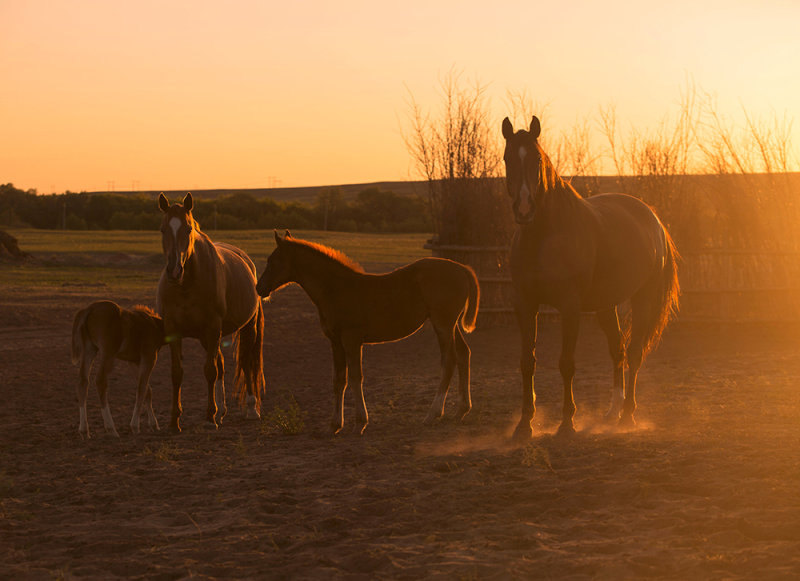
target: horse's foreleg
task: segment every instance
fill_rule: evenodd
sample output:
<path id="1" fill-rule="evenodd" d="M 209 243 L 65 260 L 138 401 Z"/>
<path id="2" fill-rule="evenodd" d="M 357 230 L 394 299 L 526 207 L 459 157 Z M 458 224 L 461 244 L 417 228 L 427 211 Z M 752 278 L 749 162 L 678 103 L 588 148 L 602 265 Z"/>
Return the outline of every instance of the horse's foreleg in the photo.
<path id="1" fill-rule="evenodd" d="M 217 362 L 220 351 L 220 335 L 217 333 L 203 341 L 203 346 L 206 351 L 206 358 L 204 366 L 204 373 L 207 383 L 208 392 L 207 405 L 207 421 L 211 423 L 215 429 L 218 425 L 216 420 L 217 408 L 215 389 L 217 385 L 218 371 Z"/>
<path id="2" fill-rule="evenodd" d="M 616 421 L 619 417 L 624 398 L 625 375 L 624 371 L 625 359 L 625 342 L 620 327 L 616 307 L 609 310 L 597 312 L 597 320 L 606 336 L 613 367 L 613 383 L 610 406 L 605 416 L 606 421 Z"/>
<path id="3" fill-rule="evenodd" d="M 356 418 L 355 431 L 362 435 L 368 424 L 368 414 L 364 398 L 363 387 L 362 357 L 363 345 L 359 342 L 355 341 L 345 347 L 347 370 L 347 385 L 352 386 L 355 391 L 356 403 Z"/>
<path id="4" fill-rule="evenodd" d="M 455 335 L 455 342 L 456 356 L 459 374 L 459 388 L 460 402 L 458 412 L 459 419 L 463 419 L 471 410 L 470 376 L 471 354 L 470 348 L 466 342 L 462 331 L 457 324 Z"/>
<path id="5" fill-rule="evenodd" d="M 171 356 L 171 376 L 173 391 L 170 430 L 177 433 L 181 432 L 179 419 L 182 413 L 181 400 L 181 385 L 183 376 L 182 357 L 182 340 L 179 338 L 175 338 L 169 343 Z"/>
<path id="6" fill-rule="evenodd" d="M 532 422 L 535 412 L 535 400 L 534 379 L 536 363 L 535 353 L 538 321 L 538 306 L 533 309 L 517 305 L 516 313 L 521 337 L 521 352 L 520 365 L 522 380 L 522 407 L 520 419 L 514 433 L 514 439 L 526 439 L 532 437 Z"/>
<path id="7" fill-rule="evenodd" d="M 443 416 L 445 401 L 456 363 L 456 355 L 453 335 L 454 331 L 453 327 L 446 329 L 435 327 L 441 355 L 442 375 L 438 389 L 428 413 L 424 421 L 425 424 L 429 424 Z"/>
<path id="8" fill-rule="evenodd" d="M 108 376 L 112 371 L 114 363 L 114 356 L 101 351 L 100 356 L 100 365 L 98 371 L 96 382 L 101 405 L 101 411 L 104 422 L 105 431 L 112 433 L 115 437 L 120 437 L 115 427 L 108 400 Z"/>
<path id="9" fill-rule="evenodd" d="M 562 349 L 559 361 L 559 369 L 562 377 L 563 387 L 563 399 L 562 422 L 559 428 L 559 433 L 571 433 L 575 431 L 573 420 L 576 409 L 574 401 L 572 387 L 575 369 L 575 359 L 574 355 L 578 336 L 580 320 L 580 312 L 576 310 L 571 312 L 561 312 L 562 322 Z"/>
<path id="10" fill-rule="evenodd" d="M 344 395 L 347 383 L 347 363 L 345 350 L 342 344 L 336 340 L 331 340 L 334 369 L 333 387 L 334 395 L 334 412 L 331 421 L 331 428 L 334 434 L 338 433 L 342 428 L 344 423 L 343 406 Z"/>
<path id="11" fill-rule="evenodd" d="M 79 434 L 88 439 L 90 436 L 88 425 L 87 410 L 87 403 L 89 382 L 92 364 L 97 351 L 93 345 L 85 345 L 81 357 L 79 373 L 79 383 L 77 389 L 77 396 L 79 408 Z"/>

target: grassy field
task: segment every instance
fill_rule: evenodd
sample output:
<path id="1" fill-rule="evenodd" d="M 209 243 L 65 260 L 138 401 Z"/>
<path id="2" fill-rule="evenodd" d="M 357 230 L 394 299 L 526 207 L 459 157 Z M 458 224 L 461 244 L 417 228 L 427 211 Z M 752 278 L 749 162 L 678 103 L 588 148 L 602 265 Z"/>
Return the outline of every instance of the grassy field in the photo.
<path id="1" fill-rule="evenodd" d="M 6 288 L 22 292 L 32 288 L 82 286 L 103 286 L 120 293 L 123 289 L 135 291 L 151 288 L 163 264 L 160 233 L 148 231 L 67 231 L 24 229 L 10 229 L 9 233 L 17 238 L 20 248 L 34 257 L 35 261 L 20 263 L 0 263 L 0 275 Z M 384 270 L 430 254 L 422 247 L 430 235 L 422 234 L 369 234 L 311 231 L 295 231 L 293 236 L 311 240 L 336 248 L 362 264 L 369 270 Z M 241 247 L 251 256 L 260 274 L 275 244 L 272 231 L 260 230 L 242 231 L 209 231 L 209 236 L 216 241 L 222 241 Z"/>

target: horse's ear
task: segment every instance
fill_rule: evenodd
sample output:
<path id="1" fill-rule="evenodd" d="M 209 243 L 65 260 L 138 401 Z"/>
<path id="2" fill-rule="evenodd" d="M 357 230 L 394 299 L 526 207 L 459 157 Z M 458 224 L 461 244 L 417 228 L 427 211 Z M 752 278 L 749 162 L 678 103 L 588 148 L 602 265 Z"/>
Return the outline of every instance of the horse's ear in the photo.
<path id="1" fill-rule="evenodd" d="M 186 211 L 187 211 L 191 212 L 193 207 L 193 198 L 191 194 L 192 193 L 187 193 L 183 200 L 183 205 Z"/>
<path id="2" fill-rule="evenodd" d="M 530 127 L 530 133 L 535 139 L 538 138 L 541 132 L 541 127 L 539 119 L 533 115 Z"/>
<path id="3" fill-rule="evenodd" d="M 162 212 L 166 212 L 168 210 L 169 206 L 169 202 L 162 192 L 161 193 L 158 200 L 159 206 Z"/>
<path id="4" fill-rule="evenodd" d="M 276 229 L 274 231 L 274 236 L 277 247 L 281 245 L 283 241 L 280 237 Z"/>
<path id="5" fill-rule="evenodd" d="M 513 127 L 508 117 L 506 117 L 502 123 L 502 134 L 506 140 L 510 139 L 514 133 Z"/>
<path id="6" fill-rule="evenodd" d="M 284 239 L 286 239 L 293 238 L 289 230 L 287 229 L 285 232 Z"/>

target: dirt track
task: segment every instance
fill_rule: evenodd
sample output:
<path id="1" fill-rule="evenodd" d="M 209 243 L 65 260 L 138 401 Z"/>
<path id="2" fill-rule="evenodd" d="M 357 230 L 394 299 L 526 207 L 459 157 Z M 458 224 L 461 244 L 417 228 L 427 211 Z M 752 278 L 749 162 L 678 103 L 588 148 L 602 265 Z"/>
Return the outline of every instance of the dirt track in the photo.
<path id="1" fill-rule="evenodd" d="M 183 433 L 129 434 L 134 385 L 128 366 L 118 363 L 109 396 L 121 439 L 104 435 L 95 391 L 90 392 L 89 419 L 94 438 L 83 442 L 77 432 L 76 371 L 69 362 L 69 334 L 73 312 L 96 298 L 113 298 L 126 305 L 152 301 L 152 297 L 106 297 L 100 289 L 68 288 L 57 295 L 0 291 L 0 382 L 4 403 L 0 410 L 0 578 L 340 578 L 677 578 L 797 578 L 800 565 L 800 334 L 789 329 L 672 327 L 641 373 L 637 430 L 627 433 L 608 431 L 599 421 L 609 398 L 610 367 L 601 335 L 593 324 L 584 324 L 578 350 L 576 437 L 554 437 L 561 400 L 557 367 L 558 327 L 543 321 L 538 348 L 536 437 L 528 444 L 513 447 L 508 439 L 519 405 L 517 330 L 513 328 L 478 329 L 469 339 L 473 354 L 473 411 L 462 424 L 448 419 L 429 428 L 421 425 L 440 375 L 436 342 L 428 327 L 405 342 L 365 348 L 365 391 L 371 422 L 364 435 L 329 436 L 326 430 L 332 409 L 331 356 L 311 304 L 296 286 L 282 291 L 267 306 L 265 413 L 292 394 L 306 415 L 304 432 L 294 437 L 265 430 L 259 422 L 247 422 L 229 396 L 229 412 L 222 429 L 214 434 L 203 427 L 205 394 L 200 369 L 201 348 L 191 341 L 186 349 Z M 168 355 L 164 350 L 152 378 L 156 411 L 163 428 L 167 425 L 170 402 Z M 347 397 L 346 430 L 355 415 Z M 452 417 L 457 393 L 453 388 L 447 410 Z"/>

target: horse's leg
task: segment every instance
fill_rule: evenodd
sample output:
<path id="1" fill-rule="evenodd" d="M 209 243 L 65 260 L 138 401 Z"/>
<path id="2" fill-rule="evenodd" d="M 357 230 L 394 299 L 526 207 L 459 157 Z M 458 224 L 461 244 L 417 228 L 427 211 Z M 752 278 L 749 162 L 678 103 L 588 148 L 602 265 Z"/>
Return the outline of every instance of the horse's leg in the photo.
<path id="1" fill-rule="evenodd" d="M 598 322 L 606 336 L 613 367 L 613 383 L 610 406 L 605 416 L 606 421 L 616 421 L 619 417 L 624 397 L 624 387 L 625 341 L 619 323 L 617 309 L 615 307 L 609 310 L 596 312 Z"/>
<path id="2" fill-rule="evenodd" d="M 638 372 L 642 362 L 644 353 L 644 344 L 654 316 L 649 293 L 644 293 L 634 296 L 631 300 L 632 319 L 630 344 L 628 348 L 628 362 L 629 372 L 625 387 L 625 397 L 620 418 L 620 424 L 624 426 L 635 426 L 634 414 L 636 407 L 635 394 Z"/>
<path id="3" fill-rule="evenodd" d="M 149 379 L 153 368 L 155 364 L 155 358 L 142 357 L 139 363 L 138 370 L 138 382 L 135 402 L 130 425 L 132 433 L 137 434 L 140 432 L 140 417 L 145 405 L 149 407 L 150 414 L 152 414 L 151 393 L 150 395 Z M 152 427 L 152 418 L 149 423 Z"/>
<path id="4" fill-rule="evenodd" d="M 216 420 L 217 408 L 215 393 L 219 371 L 217 365 L 220 348 L 220 332 L 210 331 L 208 335 L 202 340 L 202 345 L 206 352 L 206 357 L 204 367 L 204 375 L 206 379 L 208 391 L 207 404 L 207 415 L 206 420 L 212 424 L 213 428 L 219 428 Z"/>
<path id="5" fill-rule="evenodd" d="M 334 368 L 334 411 L 331 423 L 331 427 L 335 435 L 341 430 L 344 422 L 343 407 L 344 394 L 346 389 L 347 381 L 347 363 L 345 350 L 339 339 L 331 339 Z"/>
<path id="6" fill-rule="evenodd" d="M 559 368 L 563 383 L 563 397 L 562 422 L 558 429 L 559 433 L 575 433 L 573 418 L 576 410 L 572 387 L 575 369 L 575 354 L 580 322 L 580 312 L 578 308 L 561 311 L 562 325 L 562 348 L 559 363 Z"/>
<path id="7" fill-rule="evenodd" d="M 520 367 L 522 379 L 522 407 L 520 420 L 514 432 L 514 439 L 529 439 L 532 435 L 532 422 L 535 412 L 535 400 L 534 379 L 536 363 L 535 353 L 538 322 L 538 304 L 532 308 L 519 302 L 516 308 L 516 314 L 520 331 L 521 348 Z"/>
<path id="8" fill-rule="evenodd" d="M 152 432 L 153 430 L 157 431 L 160 430 L 157 418 L 154 412 L 154 409 L 152 403 L 152 391 L 151 387 L 148 382 L 146 390 L 145 401 L 145 409 L 148 415 L 148 425 Z"/>
<path id="9" fill-rule="evenodd" d="M 171 358 L 171 376 L 173 392 L 170 429 L 178 434 L 181 430 L 179 420 L 182 413 L 181 400 L 181 385 L 183 376 L 182 357 L 182 340 L 178 335 L 169 343 Z"/>
<path id="10" fill-rule="evenodd" d="M 217 351 L 216 358 L 217 378 L 215 392 L 217 410 L 216 421 L 220 426 L 227 412 L 226 395 L 224 380 L 225 365 L 224 358 L 221 347 Z"/>
<path id="11" fill-rule="evenodd" d="M 355 391 L 356 403 L 356 421 L 355 428 L 358 433 L 362 435 L 368 424 L 368 414 L 364 398 L 363 387 L 362 356 L 363 346 L 360 340 L 353 340 L 345 344 L 345 349 L 347 369 L 347 382 L 348 386 L 352 386 Z"/>
<path id="12" fill-rule="evenodd" d="M 429 424 L 443 416 L 445 402 L 450 383 L 456 364 L 456 355 L 453 335 L 454 331 L 452 326 L 446 329 L 435 325 L 436 333 L 440 349 L 441 356 L 442 374 L 439 387 L 424 422 L 425 424 Z"/>
<path id="13" fill-rule="evenodd" d="M 79 409 L 79 432 L 82 437 L 89 438 L 90 436 L 88 425 L 87 412 L 87 402 L 89 383 L 92 365 L 98 349 L 88 341 L 83 345 L 83 350 L 81 358 L 79 374 L 79 384 L 77 390 L 77 394 Z"/>
<path id="14" fill-rule="evenodd" d="M 101 411 L 104 422 L 104 427 L 107 432 L 111 432 L 115 437 L 120 437 L 115 427 L 108 400 L 108 376 L 112 371 L 114 363 L 114 356 L 100 350 L 100 363 L 96 380 L 97 388 L 101 405 Z"/>
<path id="15" fill-rule="evenodd" d="M 458 410 L 459 419 L 463 419 L 471 410 L 470 375 L 471 350 L 466 342 L 459 324 L 455 326 L 455 346 L 459 377 L 459 388 L 460 402 Z"/>

